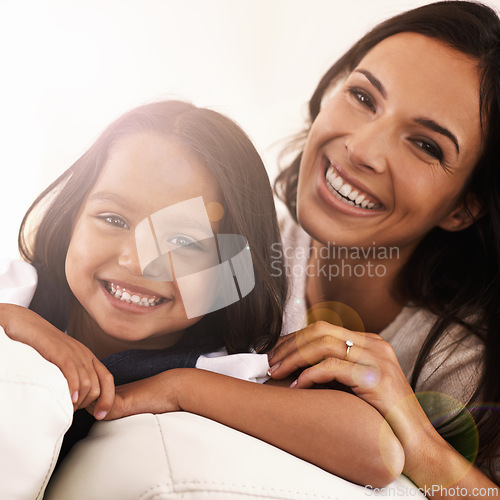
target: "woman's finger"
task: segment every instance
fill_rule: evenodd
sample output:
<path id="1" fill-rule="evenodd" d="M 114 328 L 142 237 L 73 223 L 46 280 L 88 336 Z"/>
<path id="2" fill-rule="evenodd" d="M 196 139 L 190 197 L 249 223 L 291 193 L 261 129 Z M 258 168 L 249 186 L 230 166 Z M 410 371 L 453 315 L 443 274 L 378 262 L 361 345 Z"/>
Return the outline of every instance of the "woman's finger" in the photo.
<path id="1" fill-rule="evenodd" d="M 335 381 L 339 382 L 347 386 L 352 387 L 352 375 L 351 375 L 353 364 L 335 357 L 327 358 L 315 365 L 303 371 L 297 379 L 292 383 L 290 387 L 301 388 L 309 388 L 316 384 L 323 384 Z"/>
<path id="2" fill-rule="evenodd" d="M 352 362 L 365 361 L 371 359 L 371 354 L 367 346 L 370 340 L 362 334 L 342 330 L 336 332 L 336 335 L 326 335 L 320 336 L 300 346 L 295 349 L 291 349 L 281 360 L 273 364 L 270 369 L 270 373 L 272 377 L 277 379 L 284 378 L 292 373 L 297 369 L 316 364 L 327 358 L 335 358 Z"/>
<path id="3" fill-rule="evenodd" d="M 342 340 L 344 342 L 349 339 L 355 339 L 358 346 L 363 346 L 367 340 L 372 339 L 371 334 L 367 334 L 363 332 L 356 332 L 322 321 L 318 321 L 300 331 L 293 334 L 289 335 L 287 339 L 281 343 L 274 349 L 273 354 L 269 359 L 271 366 L 278 363 L 295 351 L 301 350 L 307 345 L 320 340 L 329 348 L 329 341 L 326 339 L 329 337 Z M 328 349 L 325 354 L 328 354 Z"/>
<path id="4" fill-rule="evenodd" d="M 97 420 L 101 420 L 106 417 L 113 405 L 115 397 L 115 390 L 114 377 L 100 361 L 96 358 L 93 358 L 93 364 L 99 380 L 100 388 L 100 394 L 94 405 L 93 414 Z"/>
<path id="5" fill-rule="evenodd" d="M 327 358 L 321 362 L 303 371 L 291 387 L 302 388 L 308 388 L 316 384 L 323 384 L 336 381 L 355 390 L 361 390 L 365 391 L 373 388 L 377 386 L 380 380 L 381 374 L 379 367 L 375 364 L 368 364 L 354 363 L 336 358 Z"/>

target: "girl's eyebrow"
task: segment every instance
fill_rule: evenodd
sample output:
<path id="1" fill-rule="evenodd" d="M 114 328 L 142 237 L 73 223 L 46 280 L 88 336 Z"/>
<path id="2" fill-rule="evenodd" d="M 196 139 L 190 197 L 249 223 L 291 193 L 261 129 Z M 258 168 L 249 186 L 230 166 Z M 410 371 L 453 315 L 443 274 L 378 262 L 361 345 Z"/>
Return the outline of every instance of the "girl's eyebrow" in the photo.
<path id="1" fill-rule="evenodd" d="M 458 155 L 460 152 L 458 141 L 455 135 L 451 131 L 435 122 L 434 120 L 426 118 L 419 118 L 414 119 L 415 122 L 448 138 L 454 143 Z M 378 90 L 382 97 L 386 100 L 388 95 L 386 90 L 382 82 L 369 71 L 361 68 L 358 68 L 353 71 L 363 74 L 374 87 Z"/>
<path id="2" fill-rule="evenodd" d="M 125 202 L 123 198 L 118 195 L 114 193 L 102 191 L 103 192 L 98 192 L 93 194 L 89 196 L 88 201 L 107 202 L 113 202 L 123 207 L 130 207 L 130 204 Z"/>

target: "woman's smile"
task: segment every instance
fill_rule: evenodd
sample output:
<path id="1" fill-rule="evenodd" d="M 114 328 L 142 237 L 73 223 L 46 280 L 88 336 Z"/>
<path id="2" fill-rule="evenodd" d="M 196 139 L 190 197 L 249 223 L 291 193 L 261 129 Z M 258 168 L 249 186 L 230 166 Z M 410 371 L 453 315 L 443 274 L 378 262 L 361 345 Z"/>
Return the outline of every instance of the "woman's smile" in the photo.
<path id="1" fill-rule="evenodd" d="M 412 249 L 434 226 L 453 231 L 463 228 L 461 193 L 477 161 L 481 147 L 481 130 L 479 114 L 479 77 L 475 61 L 438 41 L 413 33 L 403 33 L 387 38 L 372 49 L 323 104 L 311 127 L 301 159 L 297 192 L 297 213 L 299 222 L 316 241 L 349 247 L 365 245 L 375 241 L 382 246 Z M 441 78 L 445 69 L 448 78 Z"/>
<path id="2" fill-rule="evenodd" d="M 323 160 L 326 167 L 324 175 L 324 179 L 326 186 L 336 199 L 354 209 L 346 209 L 356 215 L 371 215 L 376 214 L 385 208 L 382 203 L 357 181 L 346 174 L 340 166 L 330 160 L 325 156 Z"/>

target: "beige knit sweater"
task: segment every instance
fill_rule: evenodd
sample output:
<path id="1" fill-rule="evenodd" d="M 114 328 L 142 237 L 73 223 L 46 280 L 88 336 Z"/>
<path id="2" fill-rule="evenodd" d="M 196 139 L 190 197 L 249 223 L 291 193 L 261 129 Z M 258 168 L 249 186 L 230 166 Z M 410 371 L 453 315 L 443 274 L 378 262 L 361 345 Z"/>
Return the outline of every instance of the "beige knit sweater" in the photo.
<path id="1" fill-rule="evenodd" d="M 481 376 L 483 343 L 473 335 L 467 335 L 463 327 L 456 325 L 444 334 L 433 349 L 419 377 L 416 388 L 416 392 L 422 406 L 437 429 L 446 437 L 462 435 L 474 425 L 464 406 L 468 403 L 478 384 Z M 306 268 L 311 240 L 310 236 L 286 214 L 279 218 L 282 232 L 282 242 L 290 288 L 284 319 L 283 334 L 291 333 L 306 326 L 306 304 L 305 300 Z M 426 337 L 437 318 L 427 310 L 413 307 L 405 307 L 393 321 L 379 334 L 392 345 L 405 376 L 410 381 L 418 354 Z M 460 413 L 462 417 L 454 424 L 450 424 L 450 418 Z M 463 451 L 475 445 L 470 440 L 461 446 Z M 278 258 L 278 249 L 273 254 Z"/>

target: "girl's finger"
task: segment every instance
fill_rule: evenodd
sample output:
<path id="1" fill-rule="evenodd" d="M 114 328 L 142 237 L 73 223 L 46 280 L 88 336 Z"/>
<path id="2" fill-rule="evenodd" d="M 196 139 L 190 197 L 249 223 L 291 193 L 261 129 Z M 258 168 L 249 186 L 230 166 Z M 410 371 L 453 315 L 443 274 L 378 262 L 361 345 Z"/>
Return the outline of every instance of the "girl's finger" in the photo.
<path id="1" fill-rule="evenodd" d="M 79 375 L 78 371 L 74 363 L 70 360 L 62 364 L 60 364 L 59 368 L 63 374 L 67 381 L 70 395 L 73 404 L 76 410 L 77 406 L 77 403 L 80 397 L 79 388 L 80 388 Z"/>
<path id="2" fill-rule="evenodd" d="M 80 372 L 80 399 L 78 408 L 85 408 L 93 402 L 98 399 L 101 393 L 100 382 L 91 360 L 90 362 L 90 366 L 86 365 L 81 367 Z"/>
<path id="3" fill-rule="evenodd" d="M 113 376 L 101 362 L 96 358 L 93 359 L 93 364 L 100 383 L 100 394 L 94 405 L 93 414 L 97 420 L 101 420 L 105 418 L 113 406 L 115 398 L 115 385 Z"/>

